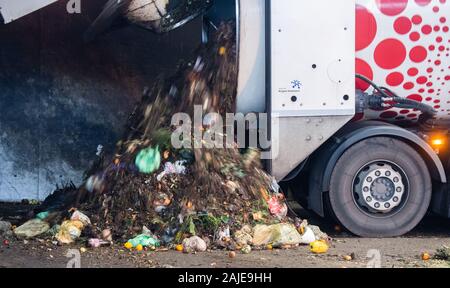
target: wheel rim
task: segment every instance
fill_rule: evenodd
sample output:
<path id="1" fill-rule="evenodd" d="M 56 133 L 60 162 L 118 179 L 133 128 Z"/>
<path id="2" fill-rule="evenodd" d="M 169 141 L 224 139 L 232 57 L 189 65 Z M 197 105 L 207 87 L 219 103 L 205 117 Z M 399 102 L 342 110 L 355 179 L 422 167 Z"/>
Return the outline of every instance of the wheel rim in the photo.
<path id="1" fill-rule="evenodd" d="M 405 172 L 396 164 L 386 160 L 377 160 L 364 165 L 357 173 L 353 181 L 353 199 L 357 207 L 364 213 L 370 216 L 382 218 L 391 216 L 402 210 L 409 197 L 409 181 Z"/>

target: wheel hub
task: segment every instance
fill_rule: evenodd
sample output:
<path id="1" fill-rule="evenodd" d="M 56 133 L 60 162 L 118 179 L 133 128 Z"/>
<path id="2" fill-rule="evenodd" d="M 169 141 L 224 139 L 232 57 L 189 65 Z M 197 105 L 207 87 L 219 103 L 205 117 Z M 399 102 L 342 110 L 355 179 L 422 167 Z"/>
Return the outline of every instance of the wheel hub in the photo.
<path id="1" fill-rule="evenodd" d="M 360 204 L 378 212 L 385 213 L 389 212 L 400 205 L 405 191 L 405 186 L 403 182 L 402 175 L 398 172 L 390 165 L 385 164 L 381 167 L 377 165 L 369 166 L 369 169 L 359 173 L 358 177 L 362 180 L 358 190 L 361 189 L 360 196 Z"/>

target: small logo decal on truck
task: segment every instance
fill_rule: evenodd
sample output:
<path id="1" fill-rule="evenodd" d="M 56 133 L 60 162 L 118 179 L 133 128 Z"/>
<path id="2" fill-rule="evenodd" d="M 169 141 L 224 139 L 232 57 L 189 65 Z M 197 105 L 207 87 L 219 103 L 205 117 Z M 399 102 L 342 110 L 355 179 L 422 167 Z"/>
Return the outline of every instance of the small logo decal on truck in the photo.
<path id="1" fill-rule="evenodd" d="M 298 80 L 293 80 L 292 82 L 291 80 L 292 89 L 301 89 L 302 85 L 302 83 Z"/>

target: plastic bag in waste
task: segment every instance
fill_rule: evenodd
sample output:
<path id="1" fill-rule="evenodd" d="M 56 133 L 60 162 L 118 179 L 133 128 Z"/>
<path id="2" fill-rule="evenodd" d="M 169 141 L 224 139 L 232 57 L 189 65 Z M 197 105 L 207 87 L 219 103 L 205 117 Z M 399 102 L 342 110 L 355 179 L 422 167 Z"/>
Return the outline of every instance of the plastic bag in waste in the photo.
<path id="1" fill-rule="evenodd" d="M 72 243 L 81 236 L 81 233 L 84 228 L 84 223 L 78 220 L 68 220 L 63 222 L 58 232 L 55 237 L 60 243 L 65 244 L 70 244 Z"/>
<path id="2" fill-rule="evenodd" d="M 316 241 L 317 240 L 312 229 L 309 227 L 307 227 L 303 230 L 305 231 L 303 235 L 301 235 L 301 244 L 305 244 L 308 245 Z"/>
<path id="3" fill-rule="evenodd" d="M 198 252 L 205 252 L 207 249 L 207 245 L 205 241 L 201 238 L 197 236 L 192 236 L 194 237 L 188 238 L 183 240 L 183 251 L 187 253 Z"/>
<path id="4" fill-rule="evenodd" d="M 53 236 L 57 236 L 56 235 L 59 231 L 61 227 L 61 226 L 57 224 L 55 225 L 49 229 L 46 233 L 49 235 Z"/>
<path id="5" fill-rule="evenodd" d="M 146 234 L 141 234 L 134 238 L 127 241 L 127 244 L 130 244 L 130 247 L 135 248 L 139 245 L 142 245 L 142 247 L 158 247 L 161 245 L 160 244 L 159 240 L 153 237 Z"/>
<path id="6" fill-rule="evenodd" d="M 19 227 L 18 227 L 14 230 L 14 234 L 18 237 L 23 238 L 32 238 L 40 235 L 46 232 L 50 229 L 50 227 L 48 223 L 42 220 L 38 219 L 34 219 L 25 223 Z"/>
<path id="7" fill-rule="evenodd" d="M 137 167 L 141 173 L 150 174 L 156 171 L 160 168 L 161 162 L 161 155 L 159 151 L 159 147 L 153 148 L 149 147 L 149 148 L 144 149 L 139 152 L 135 160 L 135 163 Z"/>
<path id="8" fill-rule="evenodd" d="M 83 223 L 84 226 L 88 226 L 91 225 L 91 222 L 88 216 L 87 216 L 78 210 L 74 212 L 71 217 L 71 220 L 77 220 Z"/>
<path id="9" fill-rule="evenodd" d="M 302 240 L 301 236 L 296 229 L 294 225 L 290 224 L 278 224 L 269 226 L 263 225 L 258 225 L 254 227 L 253 232 L 253 244 L 256 246 L 265 246 L 270 244 L 274 247 L 279 247 L 285 245 L 295 245 L 300 244 Z"/>
<path id="10" fill-rule="evenodd" d="M 241 246 L 245 246 L 251 244 L 252 244 L 253 240 L 252 233 L 252 228 L 248 225 L 246 225 L 240 230 L 234 233 L 234 238 L 237 244 Z"/>
<path id="11" fill-rule="evenodd" d="M 43 212 L 41 212 L 36 215 L 36 218 L 41 220 L 45 220 L 49 215 L 50 213 L 47 211 Z"/>
<path id="12" fill-rule="evenodd" d="M 330 241 L 331 239 L 327 234 L 321 231 L 321 230 L 318 226 L 310 225 L 309 224 L 307 220 L 303 220 L 300 225 L 299 229 L 305 231 L 306 231 L 306 228 L 308 228 L 312 231 L 314 235 L 316 240 L 323 240 Z"/>
<path id="13" fill-rule="evenodd" d="M 308 226 L 313 232 L 317 240 L 322 240 L 331 241 L 331 239 L 326 233 L 322 232 L 320 228 L 317 226 L 312 225 L 308 225 Z"/>
<path id="14" fill-rule="evenodd" d="M 160 173 L 157 177 L 157 180 L 160 181 L 167 175 L 176 174 L 185 174 L 187 169 L 185 166 L 186 165 L 186 161 L 176 161 L 175 163 L 167 162 L 164 167 L 164 171 Z"/>

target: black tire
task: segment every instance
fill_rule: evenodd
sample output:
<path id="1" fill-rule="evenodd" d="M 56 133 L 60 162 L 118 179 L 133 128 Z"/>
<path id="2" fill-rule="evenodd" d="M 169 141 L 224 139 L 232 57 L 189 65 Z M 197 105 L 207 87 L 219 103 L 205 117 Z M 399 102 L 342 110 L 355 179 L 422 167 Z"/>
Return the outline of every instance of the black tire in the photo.
<path id="1" fill-rule="evenodd" d="M 330 205 L 338 221 L 348 230 L 356 235 L 363 237 L 394 237 L 404 235 L 416 227 L 425 215 L 431 202 L 432 188 L 431 179 L 426 165 L 420 154 L 407 144 L 398 140 L 386 137 L 369 138 L 358 143 L 347 150 L 338 161 L 332 174 L 329 197 Z M 354 192 L 355 178 L 364 166 L 374 161 L 382 160 L 391 163 L 402 170 L 408 183 L 401 205 L 395 208 L 399 210 L 390 215 L 384 214 L 378 214 L 372 211 L 364 211 L 358 203 L 356 192 Z"/>

